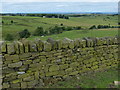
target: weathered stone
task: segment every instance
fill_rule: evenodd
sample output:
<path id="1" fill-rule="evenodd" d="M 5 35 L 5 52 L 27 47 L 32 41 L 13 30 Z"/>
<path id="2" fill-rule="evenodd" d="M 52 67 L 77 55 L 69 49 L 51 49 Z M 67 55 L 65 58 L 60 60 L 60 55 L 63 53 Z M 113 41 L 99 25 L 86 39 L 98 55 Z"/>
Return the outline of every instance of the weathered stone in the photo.
<path id="1" fill-rule="evenodd" d="M 76 75 L 80 72 L 77 71 L 75 71 L 69 74 L 70 75 Z"/>
<path id="2" fill-rule="evenodd" d="M 25 74 L 25 72 L 17 72 L 17 74 Z"/>
<path id="3" fill-rule="evenodd" d="M 38 50 L 38 51 L 42 51 L 44 48 L 44 42 L 40 40 L 36 40 L 35 42 L 37 46 Z"/>
<path id="4" fill-rule="evenodd" d="M 24 59 L 28 58 L 32 56 L 31 53 L 23 53 L 25 54 L 20 54 L 19 57 L 20 59 Z"/>
<path id="5" fill-rule="evenodd" d="M 7 46 L 7 53 L 10 54 L 15 54 L 15 48 L 13 43 L 8 43 Z"/>
<path id="6" fill-rule="evenodd" d="M 4 68 L 6 69 L 2 69 L 2 73 L 5 74 L 7 74 L 15 72 L 15 70 L 10 68 Z"/>
<path id="7" fill-rule="evenodd" d="M 5 59 L 8 60 L 13 60 L 14 63 L 14 60 L 19 60 L 19 56 L 17 55 L 5 55 Z"/>
<path id="8" fill-rule="evenodd" d="M 50 43 L 46 42 L 44 42 L 44 50 L 47 51 L 51 51 L 52 47 L 52 45 Z"/>
<path id="9" fill-rule="evenodd" d="M 8 67 L 12 68 L 17 67 L 21 67 L 22 66 L 22 62 L 20 60 L 20 62 L 9 64 L 8 63 Z"/>
<path id="10" fill-rule="evenodd" d="M 36 71 L 35 74 L 35 80 L 39 80 L 40 77 L 38 76 L 40 76 L 39 71 Z"/>
<path id="11" fill-rule="evenodd" d="M 64 38 L 62 41 L 62 48 L 68 48 L 69 44 L 71 40 L 67 38 Z"/>
<path id="12" fill-rule="evenodd" d="M 58 75 L 58 71 L 53 71 L 55 72 L 48 72 L 47 71 L 46 76 L 54 76 Z"/>
<path id="13" fill-rule="evenodd" d="M 69 68 L 64 71 L 67 73 L 69 73 L 73 71 L 73 68 Z"/>
<path id="14" fill-rule="evenodd" d="M 53 39 L 52 38 L 48 38 L 47 41 L 48 42 L 52 44 L 52 50 L 59 48 L 58 47 L 58 46 L 57 42 Z"/>
<path id="15" fill-rule="evenodd" d="M 70 64 L 70 67 L 74 68 L 75 67 L 79 66 L 79 63 L 78 62 L 74 62 Z"/>
<path id="16" fill-rule="evenodd" d="M 11 84 L 11 88 L 20 88 L 20 83 L 14 83 L 16 84 Z"/>
<path id="17" fill-rule="evenodd" d="M 27 84 L 28 88 L 32 88 L 36 86 L 34 85 L 36 85 L 40 82 L 37 80 L 33 80 L 29 82 L 27 82 Z"/>
<path id="18" fill-rule="evenodd" d="M 69 48 L 73 49 L 74 47 L 74 41 L 71 41 L 69 44 Z"/>
<path id="19" fill-rule="evenodd" d="M 34 80 L 34 76 L 31 76 L 23 78 L 23 82 L 24 81 L 28 82 Z"/>
<path id="20" fill-rule="evenodd" d="M 46 61 L 46 57 L 44 56 L 40 56 L 39 55 L 40 61 Z"/>
<path id="21" fill-rule="evenodd" d="M 77 47 L 81 47 L 80 44 L 81 39 L 78 38 L 74 40 L 74 46 Z"/>
<path id="22" fill-rule="evenodd" d="M 41 68 L 43 66 L 39 63 L 33 63 L 35 64 L 30 64 L 29 67 L 34 69 L 35 68 Z"/>
<path id="23" fill-rule="evenodd" d="M 24 71 L 28 70 L 28 65 L 24 65 L 20 67 L 19 70 L 20 71 Z"/>
<path id="24" fill-rule="evenodd" d="M 2 86 L 2 88 L 9 88 L 10 86 L 10 84 L 8 83 L 3 83 Z"/>
<path id="25" fill-rule="evenodd" d="M 3 53 L 7 53 L 7 45 L 4 41 L 0 46 L 0 51 Z"/>
<path id="26" fill-rule="evenodd" d="M 11 82 L 11 83 L 15 84 L 21 82 L 22 80 L 23 79 L 18 79 Z"/>
<path id="27" fill-rule="evenodd" d="M 13 74 L 9 75 L 10 76 L 6 75 L 5 79 L 4 77 L 4 82 L 9 82 L 16 79 L 18 77 L 15 75 L 11 75 Z"/>
<path id="28" fill-rule="evenodd" d="M 57 77 L 58 76 L 62 76 L 62 78 L 65 74 L 65 71 L 63 70 L 59 70 L 58 73 Z"/>
<path id="29" fill-rule="evenodd" d="M 14 41 L 14 43 L 16 54 L 19 54 L 20 52 L 19 44 L 18 41 Z"/>
<path id="30" fill-rule="evenodd" d="M 19 74 L 17 78 L 25 78 L 31 76 L 33 76 L 34 73 L 33 72 L 31 73 L 27 73 L 20 75 Z"/>
<path id="31" fill-rule="evenodd" d="M 49 67 L 49 70 L 50 72 L 59 70 L 59 66 L 57 65 L 53 65 Z"/>
<path id="32" fill-rule="evenodd" d="M 19 50 L 21 51 L 19 51 L 22 55 L 25 51 L 25 49 L 23 43 L 19 42 L 18 41 L 19 46 Z"/>
<path id="33" fill-rule="evenodd" d="M 80 44 L 82 47 L 86 47 L 86 40 L 81 40 Z"/>
<path id="34" fill-rule="evenodd" d="M 27 82 L 21 82 L 21 88 L 27 88 Z"/>
<path id="35" fill-rule="evenodd" d="M 35 52 L 31 53 L 32 57 L 39 57 L 39 53 L 38 52 Z"/>
<path id="36" fill-rule="evenodd" d="M 68 68 L 68 64 L 62 64 L 64 65 L 59 65 L 59 66 L 61 70 L 64 69 Z"/>
<path id="37" fill-rule="evenodd" d="M 23 43 L 24 47 L 25 50 L 24 50 L 26 53 L 29 52 L 29 41 L 26 39 L 25 39 L 21 41 Z"/>
<path id="38" fill-rule="evenodd" d="M 22 62 L 24 63 L 22 64 L 27 65 L 32 63 L 32 60 L 27 60 Z"/>
<path id="39" fill-rule="evenodd" d="M 3 62 L 5 63 L 3 64 L 7 65 L 12 63 L 12 61 L 8 60 Z"/>
<path id="40" fill-rule="evenodd" d="M 58 44 L 58 49 L 61 49 L 62 47 L 62 40 L 56 40 L 57 46 Z"/>
<path id="41" fill-rule="evenodd" d="M 29 48 L 30 50 L 28 51 L 32 52 L 36 52 L 37 50 L 37 46 L 34 42 L 30 41 L 29 42 Z"/>

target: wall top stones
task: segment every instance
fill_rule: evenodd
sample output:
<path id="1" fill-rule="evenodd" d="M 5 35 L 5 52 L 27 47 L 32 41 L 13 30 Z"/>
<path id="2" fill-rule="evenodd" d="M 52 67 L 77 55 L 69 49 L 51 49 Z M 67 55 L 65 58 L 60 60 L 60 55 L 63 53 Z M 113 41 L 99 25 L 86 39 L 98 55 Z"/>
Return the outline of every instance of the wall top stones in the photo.
<path id="1" fill-rule="evenodd" d="M 80 38 L 73 40 L 66 38 L 62 40 L 53 40 L 52 38 L 48 38 L 48 40 L 47 41 L 37 40 L 33 41 L 29 41 L 25 39 L 20 41 L 15 41 L 10 43 L 2 42 L 0 45 L 1 49 L 0 47 L 0 53 L 5 54 L 18 54 L 30 52 L 37 52 L 46 51 L 46 52 L 54 50 L 65 49 L 83 48 L 88 47 L 93 47 L 105 45 L 118 45 L 118 38 L 114 37 L 103 37 L 101 38 L 86 38 L 80 39 Z"/>

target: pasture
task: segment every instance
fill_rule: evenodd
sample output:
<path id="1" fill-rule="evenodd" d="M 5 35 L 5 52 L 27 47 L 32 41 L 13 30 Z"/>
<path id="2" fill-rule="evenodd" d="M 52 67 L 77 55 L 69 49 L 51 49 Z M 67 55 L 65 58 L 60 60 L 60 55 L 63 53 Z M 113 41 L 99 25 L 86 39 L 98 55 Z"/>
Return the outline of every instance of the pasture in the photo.
<path id="1" fill-rule="evenodd" d="M 105 25 L 118 26 L 118 16 L 116 15 L 114 16 L 110 15 L 106 15 L 102 14 L 98 15 L 96 13 L 96 15 L 76 17 L 71 17 L 68 19 L 52 18 L 33 17 L 31 16 L 2 16 L 2 21 L 5 23 L 2 26 L 2 33 L 3 41 L 7 34 L 12 34 L 17 40 L 18 34 L 19 32 L 25 29 L 28 29 L 31 34 L 35 31 L 36 28 L 40 26 L 43 27 L 44 31 L 50 30 L 49 29 L 49 28 L 57 25 L 59 27 L 62 22 L 63 26 L 70 26 L 74 27 L 76 26 L 80 26 L 84 29 L 80 30 L 78 30 L 66 31 L 60 34 L 51 35 L 43 36 L 45 37 L 37 36 L 32 36 L 27 39 L 32 40 L 36 38 L 41 38 L 39 39 L 45 40 L 49 37 L 51 37 L 55 39 L 64 39 L 62 38 L 67 37 L 71 39 L 77 38 L 90 37 L 101 37 L 110 36 L 114 36 L 118 34 L 118 29 L 116 28 L 98 29 L 91 30 L 87 29 L 89 28 L 93 25 Z M 11 19 L 13 22 L 15 23 L 11 23 Z"/>

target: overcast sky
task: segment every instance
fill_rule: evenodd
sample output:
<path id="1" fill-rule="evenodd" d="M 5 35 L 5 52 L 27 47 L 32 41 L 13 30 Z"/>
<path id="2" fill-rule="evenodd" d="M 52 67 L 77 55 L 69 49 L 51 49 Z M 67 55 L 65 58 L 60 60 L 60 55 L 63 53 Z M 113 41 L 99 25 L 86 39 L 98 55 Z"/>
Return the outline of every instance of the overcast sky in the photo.
<path id="1" fill-rule="evenodd" d="M 2 0 L 2 8 L 0 4 L 0 12 L 12 13 L 16 13 L 29 12 L 37 13 L 38 12 L 44 13 L 45 12 L 117 12 L 118 10 L 118 4 L 119 0 Z M 49 3 L 49 2 L 53 2 L 54 3 Z M 86 2 L 87 3 L 82 3 L 82 2 Z M 96 3 L 91 3 L 91 2 L 95 2 Z M 104 3 L 99 3 L 102 2 Z M 77 3 L 78 2 L 80 3 Z M 105 3 L 106 2 L 108 3 Z"/>
<path id="2" fill-rule="evenodd" d="M 2 0 L 2 2 L 13 2 L 11 3 L 20 2 L 118 2 L 120 0 Z"/>

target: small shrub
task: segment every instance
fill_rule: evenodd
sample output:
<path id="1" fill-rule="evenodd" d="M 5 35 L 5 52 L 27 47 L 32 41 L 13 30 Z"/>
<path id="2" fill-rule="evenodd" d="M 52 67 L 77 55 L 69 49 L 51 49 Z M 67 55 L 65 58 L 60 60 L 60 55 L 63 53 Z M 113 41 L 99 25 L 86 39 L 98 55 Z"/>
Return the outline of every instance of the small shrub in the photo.
<path id="1" fill-rule="evenodd" d="M 36 36 L 40 36 L 44 35 L 44 31 L 42 27 L 37 27 L 37 28 L 34 33 L 33 35 Z"/>
<path id="2" fill-rule="evenodd" d="M 24 31 L 19 32 L 19 37 L 22 38 L 26 38 L 30 37 L 31 34 L 30 33 L 27 29 L 22 30 Z"/>
<path id="3" fill-rule="evenodd" d="M 5 40 L 10 41 L 14 40 L 13 36 L 11 34 L 7 34 L 5 38 Z"/>

